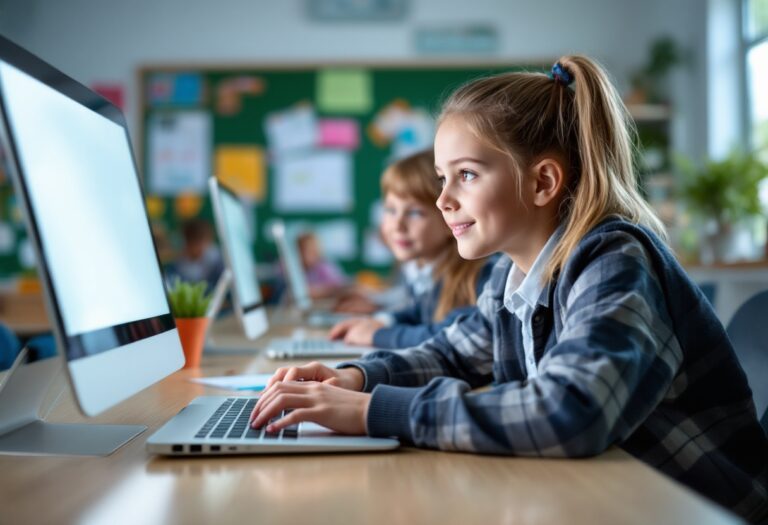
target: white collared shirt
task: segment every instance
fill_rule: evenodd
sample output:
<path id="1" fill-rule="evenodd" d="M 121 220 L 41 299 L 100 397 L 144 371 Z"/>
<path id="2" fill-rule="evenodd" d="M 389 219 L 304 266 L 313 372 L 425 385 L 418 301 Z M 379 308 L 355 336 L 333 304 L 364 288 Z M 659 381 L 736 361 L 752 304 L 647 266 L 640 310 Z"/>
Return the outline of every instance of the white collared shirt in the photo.
<path id="1" fill-rule="evenodd" d="M 512 313 L 522 322 L 522 335 L 525 357 L 525 366 L 528 378 L 532 378 L 538 375 L 533 346 L 532 317 L 537 305 L 548 306 L 548 296 L 540 297 L 546 285 L 542 280 L 542 274 L 548 263 L 561 234 L 562 228 L 558 228 L 551 236 L 539 254 L 527 275 L 514 264 L 512 266 L 508 275 L 505 287 L 503 303 L 507 310 Z"/>

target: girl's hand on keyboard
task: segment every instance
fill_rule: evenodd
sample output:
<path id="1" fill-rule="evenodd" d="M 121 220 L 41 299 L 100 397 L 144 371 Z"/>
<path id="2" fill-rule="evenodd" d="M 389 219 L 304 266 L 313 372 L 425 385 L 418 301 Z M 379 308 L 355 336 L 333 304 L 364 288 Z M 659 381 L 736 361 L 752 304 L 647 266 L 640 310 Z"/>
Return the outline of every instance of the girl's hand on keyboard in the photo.
<path id="1" fill-rule="evenodd" d="M 316 382 L 277 382 L 263 393 L 251 416 L 251 426 L 256 429 L 266 424 L 285 410 L 292 410 L 287 415 L 268 425 L 267 432 L 279 432 L 282 428 L 304 421 L 310 421 L 344 434 L 357 435 L 365 435 L 368 409 L 371 395 L 367 393 L 355 392 L 324 383 Z"/>
<path id="2" fill-rule="evenodd" d="M 364 383 L 364 377 L 362 372 L 358 369 L 353 367 L 341 369 L 330 368 L 318 362 L 312 362 L 305 365 L 294 367 L 283 367 L 278 369 L 268 381 L 266 390 L 279 382 L 302 381 L 310 381 L 323 382 L 343 388 L 358 391 L 362 390 Z"/>

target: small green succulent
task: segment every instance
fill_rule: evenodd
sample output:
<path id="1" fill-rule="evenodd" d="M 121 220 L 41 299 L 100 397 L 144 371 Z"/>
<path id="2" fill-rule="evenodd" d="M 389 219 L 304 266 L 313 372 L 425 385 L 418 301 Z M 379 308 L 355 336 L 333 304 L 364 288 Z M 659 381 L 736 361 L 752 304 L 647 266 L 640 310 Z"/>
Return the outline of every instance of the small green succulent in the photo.
<path id="1" fill-rule="evenodd" d="M 172 315 L 176 318 L 189 318 L 204 317 L 206 313 L 211 300 L 211 294 L 206 293 L 207 286 L 206 282 L 202 281 L 194 283 L 185 282 L 176 277 L 168 291 L 168 296 L 171 308 Z"/>

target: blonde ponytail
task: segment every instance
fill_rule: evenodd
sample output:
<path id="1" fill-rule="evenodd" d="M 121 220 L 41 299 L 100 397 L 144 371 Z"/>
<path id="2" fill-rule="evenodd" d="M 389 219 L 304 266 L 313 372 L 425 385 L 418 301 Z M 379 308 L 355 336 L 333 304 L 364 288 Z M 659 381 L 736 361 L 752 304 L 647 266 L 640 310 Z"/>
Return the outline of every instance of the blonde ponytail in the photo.
<path id="1" fill-rule="evenodd" d="M 561 268 L 580 240 L 587 233 L 608 216 L 615 215 L 649 228 L 666 240 L 666 234 L 664 226 L 639 192 L 633 154 L 634 146 L 637 142 L 635 125 L 627 109 L 605 71 L 593 61 L 583 56 L 564 56 L 558 61 L 574 78 L 573 86 L 574 98 L 573 107 L 581 172 L 572 184 L 565 215 L 565 230 L 550 260 L 546 273 L 550 278 Z"/>

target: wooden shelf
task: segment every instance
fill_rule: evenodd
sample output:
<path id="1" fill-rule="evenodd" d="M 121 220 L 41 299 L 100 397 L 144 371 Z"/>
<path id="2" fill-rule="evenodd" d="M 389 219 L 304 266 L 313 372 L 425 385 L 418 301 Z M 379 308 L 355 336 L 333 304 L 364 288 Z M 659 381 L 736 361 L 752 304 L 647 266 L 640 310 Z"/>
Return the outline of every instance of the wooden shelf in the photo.
<path id="1" fill-rule="evenodd" d="M 671 111 L 669 105 L 659 104 L 628 104 L 627 107 L 632 117 L 637 121 L 660 121 L 669 120 L 671 117 Z"/>

